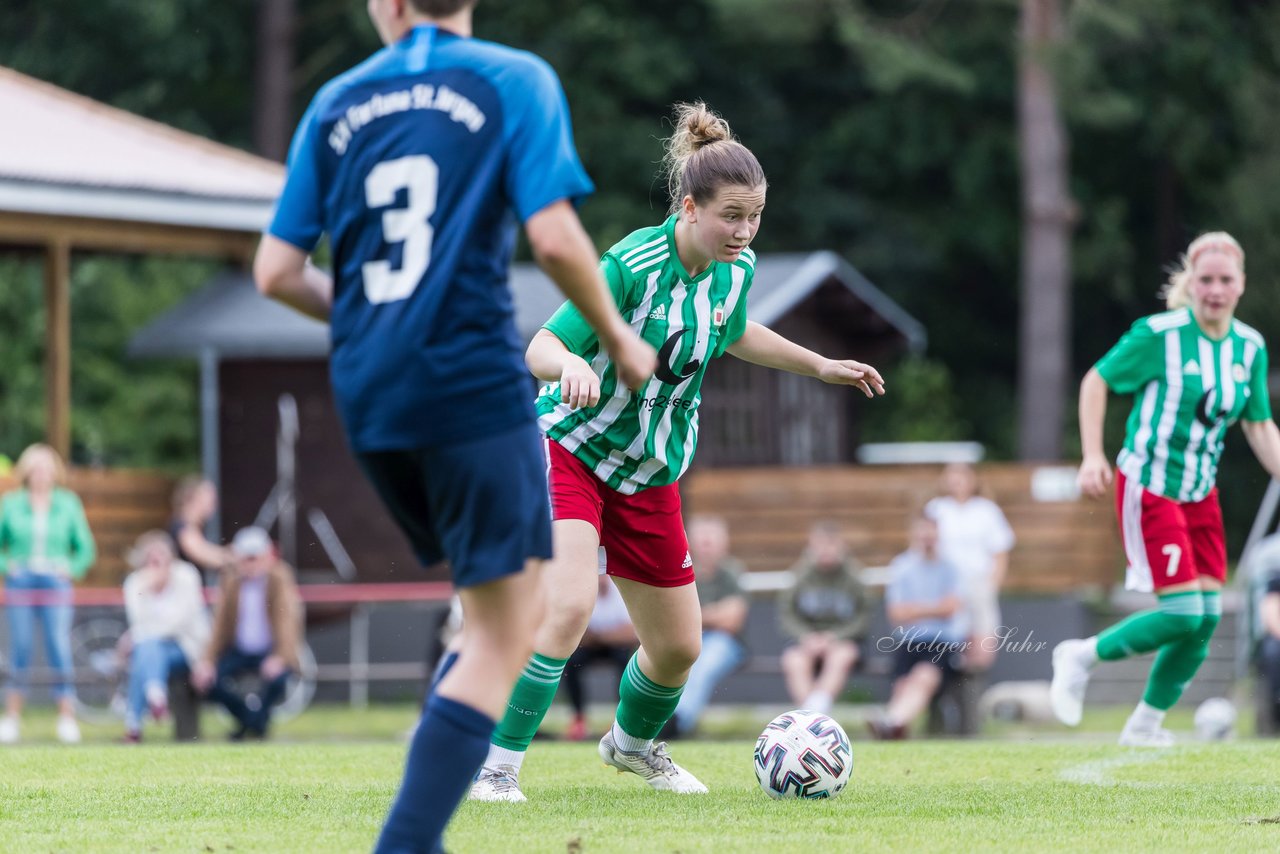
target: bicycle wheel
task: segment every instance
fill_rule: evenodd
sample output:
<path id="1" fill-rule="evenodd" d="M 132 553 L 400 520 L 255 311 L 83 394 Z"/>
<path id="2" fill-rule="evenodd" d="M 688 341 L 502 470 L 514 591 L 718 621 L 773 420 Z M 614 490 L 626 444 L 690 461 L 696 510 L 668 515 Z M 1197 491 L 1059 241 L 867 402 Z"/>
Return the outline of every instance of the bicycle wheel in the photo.
<path id="1" fill-rule="evenodd" d="M 125 709 L 125 670 L 118 656 L 118 644 L 128 627 L 124 620 L 116 617 L 102 616 L 89 619 L 72 628 L 72 655 L 75 674 L 77 712 L 85 721 L 100 724 L 112 723 L 122 717 Z"/>

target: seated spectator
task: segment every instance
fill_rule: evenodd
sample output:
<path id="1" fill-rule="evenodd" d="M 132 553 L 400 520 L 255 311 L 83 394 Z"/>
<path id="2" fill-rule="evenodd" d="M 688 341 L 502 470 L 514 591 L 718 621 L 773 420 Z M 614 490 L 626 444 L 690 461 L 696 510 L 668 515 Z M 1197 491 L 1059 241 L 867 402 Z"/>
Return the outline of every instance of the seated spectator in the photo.
<path id="1" fill-rule="evenodd" d="M 905 738 L 910 725 L 927 707 L 941 686 L 944 677 L 956 671 L 964 646 L 965 630 L 961 616 L 962 603 L 958 571 L 939 557 L 938 549 L 938 525 L 932 518 L 922 515 L 913 520 L 911 531 L 911 549 L 893 559 L 886 595 L 887 616 L 895 634 L 888 640 L 894 652 L 893 685 L 890 700 L 883 717 L 867 721 L 874 737 L 885 739 Z"/>
<path id="2" fill-rule="evenodd" d="M 1261 710 L 1263 714 L 1269 714 L 1269 721 L 1262 722 L 1271 724 L 1268 733 L 1280 732 L 1280 572 L 1272 572 L 1266 582 L 1265 593 L 1260 604 L 1260 620 L 1262 633 L 1259 664 L 1262 678 L 1259 689 L 1266 691 L 1267 700 Z M 1260 731 L 1265 727 L 1260 725 Z"/>
<path id="3" fill-rule="evenodd" d="M 688 526 L 689 547 L 695 571 L 703 627 L 701 652 L 691 671 L 670 726 L 669 737 L 685 737 L 693 732 L 717 685 L 740 665 L 747 653 L 740 639 L 750 605 L 741 584 L 742 563 L 729 555 L 729 535 L 727 526 L 722 518 L 714 516 L 694 516 Z"/>
<path id="4" fill-rule="evenodd" d="M 172 498 L 173 516 L 168 530 L 176 546 L 176 554 L 179 559 L 193 565 L 200 571 L 204 583 L 215 584 L 219 571 L 233 562 L 233 556 L 227 548 L 212 542 L 205 536 L 205 527 L 218 509 L 218 498 L 216 488 L 212 482 L 196 474 L 182 478 L 176 487 Z"/>
<path id="5" fill-rule="evenodd" d="M 781 664 L 791 702 L 810 710 L 828 713 L 842 690 L 849 674 L 861 658 L 859 642 L 864 636 L 868 620 L 867 592 L 858 577 L 859 564 L 849 556 L 839 528 L 830 522 L 820 522 L 812 526 L 805 555 L 792 569 L 795 579 L 793 587 L 783 592 L 779 604 L 782 629 L 797 642 L 783 651 Z"/>
<path id="6" fill-rule="evenodd" d="M 222 574 L 220 599 L 214 614 L 212 638 L 195 669 L 193 679 L 197 689 L 224 705 L 239 724 L 231 739 L 264 738 L 268 732 L 272 707 L 283 698 L 289 676 L 299 670 L 297 652 L 301 642 L 301 602 L 292 569 L 280 559 L 266 530 L 247 526 L 236 533 L 229 548 L 235 557 L 234 567 Z M 237 677 L 253 674 L 262 680 L 254 702 L 250 703 L 237 685 Z"/>
<path id="7" fill-rule="evenodd" d="M 188 563 L 176 558 L 173 542 L 166 532 L 154 530 L 140 536 L 130 554 L 130 562 L 136 568 L 124 581 L 124 597 L 131 645 L 126 715 L 126 741 L 135 743 L 141 740 L 143 714 L 148 710 L 157 722 L 169 716 L 168 680 L 172 671 L 189 672 L 209 640 L 210 627 L 198 571 Z"/>
<path id="8" fill-rule="evenodd" d="M 566 739 L 577 741 L 586 737 L 586 704 L 582 670 L 588 664 L 599 661 L 614 664 L 619 681 L 638 644 L 638 639 L 621 595 L 608 576 L 601 574 L 598 579 L 598 598 L 584 635 L 578 647 L 567 661 L 562 679 L 570 698 L 573 717 L 566 734 Z"/>

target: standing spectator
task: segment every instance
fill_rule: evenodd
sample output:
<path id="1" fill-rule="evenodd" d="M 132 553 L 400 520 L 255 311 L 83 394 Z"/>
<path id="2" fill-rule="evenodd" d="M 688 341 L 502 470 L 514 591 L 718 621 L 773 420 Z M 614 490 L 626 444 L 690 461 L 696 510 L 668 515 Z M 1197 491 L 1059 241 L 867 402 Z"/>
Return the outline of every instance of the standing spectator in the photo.
<path id="1" fill-rule="evenodd" d="M 868 724 L 875 738 L 905 738 L 910 725 L 926 708 L 941 686 L 944 677 L 955 670 L 965 637 L 961 612 L 960 580 L 957 570 L 940 556 L 938 525 L 932 518 L 922 515 L 912 523 L 910 550 L 896 557 L 891 564 L 891 575 L 886 594 L 887 615 L 895 633 L 890 639 L 895 653 L 893 670 L 894 680 L 890 700 L 882 720 L 869 720 Z"/>
<path id="2" fill-rule="evenodd" d="M 301 640 L 301 602 L 292 569 L 278 557 L 273 543 L 265 530 L 250 526 L 237 531 L 230 548 L 235 558 L 234 568 L 223 574 L 221 585 L 222 594 L 215 611 L 212 637 L 192 675 L 196 688 L 224 705 L 239 724 L 231 739 L 265 738 L 269 727 L 272 706 L 283 699 L 289 676 L 299 670 L 298 651 Z M 235 682 L 243 674 L 255 674 L 262 680 L 256 707 L 251 708 Z"/>
<path id="3" fill-rule="evenodd" d="M 620 679 L 639 642 L 632 622 L 620 593 L 607 575 L 598 576 L 598 597 L 582 640 L 566 664 L 563 681 L 568 692 L 574 716 L 565 736 L 570 741 L 581 741 L 586 735 L 586 706 L 582 672 L 585 665 L 598 661 L 613 663 Z"/>
<path id="4" fill-rule="evenodd" d="M 820 522 L 812 526 L 805 555 L 792 569 L 795 579 L 793 587 L 783 593 L 780 600 L 780 617 L 784 631 L 797 642 L 783 651 L 781 663 L 791 701 L 813 711 L 829 712 L 852 670 L 860 659 L 859 641 L 863 638 L 868 621 L 867 592 L 857 575 L 860 565 L 849 555 L 838 527 L 832 522 Z"/>
<path id="5" fill-rule="evenodd" d="M 178 482 L 172 497 L 173 515 L 168 532 L 176 545 L 176 554 L 179 559 L 193 565 L 200 571 L 203 583 L 215 583 L 219 571 L 233 562 L 233 556 L 228 549 L 210 541 L 206 536 L 205 527 L 218 509 L 218 497 L 216 488 L 212 482 L 198 475 L 188 475 Z"/>
<path id="6" fill-rule="evenodd" d="M 71 595 L 72 582 L 83 577 L 96 557 L 95 545 L 79 497 L 60 485 L 65 481 L 65 468 L 58 453 L 46 444 L 33 444 L 22 453 L 14 469 L 23 486 L 4 495 L 0 503 L 0 567 L 6 575 L 7 614 L 10 628 L 13 683 L 7 695 L 6 714 L 0 721 L 0 743 L 15 743 L 20 737 L 19 721 L 27 692 L 35 622 L 42 626 L 49 666 L 60 676 L 54 690 L 59 712 L 56 735 L 65 743 L 78 743 L 81 735 L 75 717 L 73 670 L 71 651 L 72 604 Z"/>
<path id="7" fill-rule="evenodd" d="M 937 522 L 939 555 L 958 571 L 967 641 L 963 664 L 969 671 L 986 671 L 994 662 L 999 644 L 997 634 L 1000 626 L 999 593 L 1007 574 L 1009 555 L 1014 543 L 1014 534 L 999 506 L 993 501 L 979 494 L 977 474 L 973 466 L 963 463 L 953 463 L 944 468 L 942 482 L 945 494 L 926 504 L 925 513 Z"/>
<path id="8" fill-rule="evenodd" d="M 126 742 L 140 742 L 143 713 L 149 709 L 157 723 L 169 716 L 168 680 L 173 671 L 189 673 L 209 640 L 210 626 L 199 573 L 191 564 L 176 557 L 174 543 L 166 532 L 154 530 L 141 535 L 129 557 L 135 569 L 124 582 L 124 598 L 131 642 L 126 719 Z"/>
<path id="9" fill-rule="evenodd" d="M 697 579 L 696 584 L 702 619 L 702 650 L 692 668 L 673 718 L 671 735 L 681 738 L 693 732 L 717 685 L 740 665 L 747 653 L 740 638 L 748 613 L 749 603 L 741 584 L 742 563 L 729 555 L 729 532 L 725 521 L 717 516 L 694 516 L 688 525 L 689 547 Z"/>

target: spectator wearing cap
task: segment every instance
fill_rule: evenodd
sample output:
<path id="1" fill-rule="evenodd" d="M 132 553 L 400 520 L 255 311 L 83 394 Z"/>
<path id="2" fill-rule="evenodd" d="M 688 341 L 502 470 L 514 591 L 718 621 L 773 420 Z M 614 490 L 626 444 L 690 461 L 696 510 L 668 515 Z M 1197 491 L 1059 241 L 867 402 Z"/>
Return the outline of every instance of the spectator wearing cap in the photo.
<path id="1" fill-rule="evenodd" d="M 224 705 L 239 724 L 231 736 L 232 740 L 266 737 L 272 707 L 283 698 L 289 676 L 299 669 L 297 652 L 301 641 L 301 602 L 292 569 L 280 559 L 267 532 L 257 527 L 246 527 L 237 532 L 230 547 L 235 559 L 231 571 L 222 574 L 221 597 L 214 613 L 212 638 L 194 671 L 193 684 L 211 699 Z M 261 679 L 257 703 L 251 703 L 237 684 L 237 678 L 252 673 Z"/>
<path id="2" fill-rule="evenodd" d="M 126 742 L 140 742 L 143 716 L 148 709 L 156 722 L 166 719 L 169 707 L 168 682 L 172 672 L 188 673 L 208 642 L 210 629 L 199 572 L 193 565 L 176 557 L 173 541 L 165 531 L 154 530 L 141 534 L 129 556 L 134 569 L 124 582 L 124 596 L 131 643 L 126 714 Z"/>

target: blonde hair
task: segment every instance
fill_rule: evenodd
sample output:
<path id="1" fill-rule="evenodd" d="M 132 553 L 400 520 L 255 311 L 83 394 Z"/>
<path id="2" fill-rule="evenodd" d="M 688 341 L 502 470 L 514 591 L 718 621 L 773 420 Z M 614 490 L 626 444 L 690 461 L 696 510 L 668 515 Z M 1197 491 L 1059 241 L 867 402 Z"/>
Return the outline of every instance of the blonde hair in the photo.
<path id="1" fill-rule="evenodd" d="M 54 448 L 44 443 L 34 443 L 26 448 L 19 457 L 14 467 L 14 473 L 23 484 L 27 483 L 31 470 L 40 456 L 46 456 L 53 461 L 55 484 L 60 485 L 66 482 L 66 469 L 62 458 Z"/>
<path id="2" fill-rule="evenodd" d="M 670 212 L 677 213 L 685 196 L 691 197 L 697 205 L 709 203 L 723 186 L 768 187 L 762 167 L 752 152 L 735 139 L 727 122 L 701 101 L 675 104 L 673 117 L 674 131 L 666 142 L 663 166 L 672 200 Z"/>
<path id="3" fill-rule="evenodd" d="M 172 510 L 175 515 L 180 515 L 195 495 L 207 480 L 204 476 L 197 474 L 190 474 L 182 477 L 176 485 L 172 495 Z"/>
<path id="4" fill-rule="evenodd" d="M 1209 232 L 1201 235 L 1192 242 L 1180 259 L 1178 264 L 1171 272 L 1168 280 L 1161 294 L 1169 310 L 1190 307 L 1191 303 L 1189 289 L 1193 274 L 1195 264 L 1200 257 L 1207 253 L 1214 252 L 1235 256 L 1243 273 L 1244 268 L 1244 252 L 1239 243 L 1227 232 Z"/>
<path id="5" fill-rule="evenodd" d="M 172 559 L 177 557 L 176 546 L 172 538 L 167 532 L 157 529 L 153 529 L 145 532 L 138 537 L 130 550 L 126 553 L 126 559 L 129 565 L 136 569 L 145 565 L 147 553 L 152 546 L 159 544 L 164 546 Z"/>

